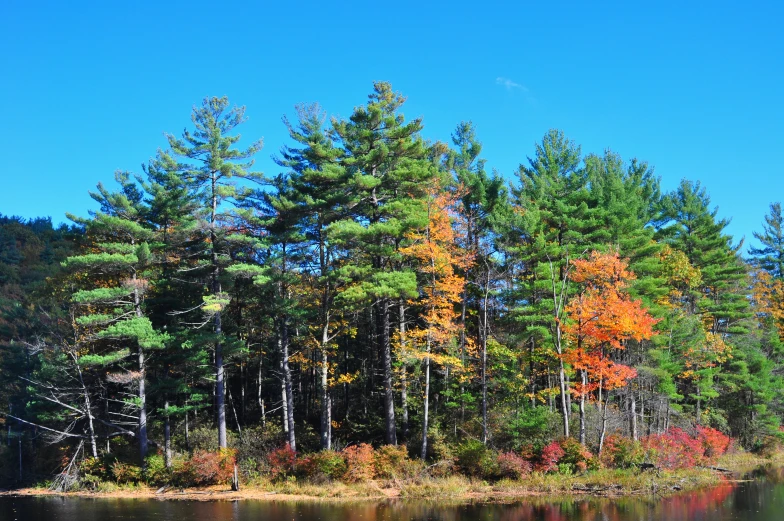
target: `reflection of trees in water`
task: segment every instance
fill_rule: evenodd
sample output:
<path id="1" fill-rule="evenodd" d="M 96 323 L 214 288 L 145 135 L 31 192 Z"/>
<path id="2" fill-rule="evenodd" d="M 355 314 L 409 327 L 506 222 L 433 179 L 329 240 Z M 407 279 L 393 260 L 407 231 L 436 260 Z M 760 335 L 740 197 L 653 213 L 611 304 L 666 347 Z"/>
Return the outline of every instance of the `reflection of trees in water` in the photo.
<path id="1" fill-rule="evenodd" d="M 710 489 L 664 498 L 639 498 L 570 500 L 532 500 L 507 504 L 478 503 L 461 505 L 438 502 L 406 501 L 393 501 L 382 503 L 331 504 L 327 503 L 304 505 L 287 503 L 257 504 L 260 508 L 256 513 L 245 511 L 240 517 L 226 517 L 214 516 L 211 521 L 222 519 L 256 520 L 337 521 L 635 521 L 640 520 L 695 521 L 704 520 L 717 521 L 729 518 L 738 519 L 737 515 L 732 516 L 733 510 L 757 512 L 761 502 L 767 504 L 775 489 L 756 481 L 749 487 L 740 487 L 732 483 Z M 779 471 L 776 478 L 784 484 L 784 472 Z M 753 517 L 754 520 L 772 521 L 778 517 L 768 519 Z"/>
<path id="2" fill-rule="evenodd" d="M 741 521 L 781 521 L 784 508 L 784 469 L 769 468 L 748 477 L 754 479 L 743 483 L 730 483 L 710 489 L 663 498 L 646 497 L 613 499 L 594 498 L 581 500 L 566 499 L 560 500 L 531 499 L 507 504 L 462 504 L 446 501 L 414 501 L 396 500 L 380 503 L 359 501 L 355 503 L 329 502 L 298 503 L 265 501 L 213 502 L 126 500 L 89 500 L 50 498 L 0 498 L 0 519 L 31 519 L 51 521 L 103 521 L 107 519 L 175 521 L 472 521 L 724 521 L 729 519 Z"/>

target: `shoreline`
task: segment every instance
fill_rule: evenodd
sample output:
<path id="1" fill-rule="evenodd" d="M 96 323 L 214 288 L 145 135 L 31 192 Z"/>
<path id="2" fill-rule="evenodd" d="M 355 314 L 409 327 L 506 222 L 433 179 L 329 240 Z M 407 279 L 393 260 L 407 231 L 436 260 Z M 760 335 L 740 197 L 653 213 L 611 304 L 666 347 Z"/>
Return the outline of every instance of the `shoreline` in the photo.
<path id="1" fill-rule="evenodd" d="M 540 499 L 561 498 L 583 499 L 587 498 L 662 497 L 739 482 L 742 474 L 768 466 L 784 466 L 784 453 L 766 459 L 749 453 L 722 457 L 716 467 L 673 470 L 603 469 L 582 475 L 534 474 L 521 481 L 503 480 L 492 484 L 459 476 L 413 480 L 402 483 L 393 480 L 348 484 L 337 482 L 322 484 L 287 482 L 280 483 L 260 482 L 241 485 L 240 491 L 231 491 L 228 485 L 186 489 L 172 488 L 163 490 L 143 485 L 126 486 L 114 485 L 111 490 L 58 492 L 38 487 L 0 490 L 0 497 L 40 497 L 51 496 L 84 498 L 209 501 L 232 501 L 245 500 L 291 502 L 378 502 L 390 500 L 428 500 L 464 502 L 500 502 L 534 498 Z"/>

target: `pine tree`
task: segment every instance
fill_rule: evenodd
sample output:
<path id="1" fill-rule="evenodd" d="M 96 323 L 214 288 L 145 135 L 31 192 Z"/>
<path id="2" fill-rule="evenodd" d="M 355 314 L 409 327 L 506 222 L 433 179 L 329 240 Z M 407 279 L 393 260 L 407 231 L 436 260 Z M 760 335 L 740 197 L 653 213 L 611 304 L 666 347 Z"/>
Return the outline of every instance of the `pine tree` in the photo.
<path id="1" fill-rule="evenodd" d="M 346 208 L 352 205 L 353 198 L 349 190 L 349 180 L 345 168 L 340 163 L 344 152 L 334 145 L 332 135 L 324 129 L 325 114 L 317 104 L 297 107 L 298 120 L 295 124 L 284 119 L 290 136 L 300 148 L 286 146 L 282 151 L 277 163 L 291 169 L 292 195 L 297 206 L 298 229 L 305 242 L 305 255 L 316 262 L 305 262 L 308 277 L 318 301 L 310 323 L 318 342 L 321 357 L 320 366 L 321 406 L 320 436 L 322 449 L 332 448 L 331 428 L 332 414 L 330 390 L 330 359 L 334 351 L 333 341 L 340 330 L 339 310 L 335 309 L 334 301 L 341 286 L 336 272 L 348 258 L 345 250 L 336 246 L 330 239 L 330 226 L 346 215 Z"/>
<path id="2" fill-rule="evenodd" d="M 686 314 L 699 316 L 705 328 L 703 333 L 695 335 L 696 343 L 680 346 L 680 352 L 684 361 L 686 381 L 690 381 L 697 420 L 701 421 L 705 402 L 717 396 L 714 383 L 721 364 L 727 361 L 732 349 L 731 338 L 748 332 L 747 319 L 751 316 L 747 294 L 747 268 L 738 255 L 741 245 L 733 245 L 730 237 L 722 233 L 729 221 L 716 219 L 717 209 L 710 210 L 710 200 L 705 190 L 698 184 L 684 180 L 674 192 L 664 198 L 664 218 L 669 221 L 658 232 L 660 239 L 683 253 L 691 266 L 698 269 L 700 274 L 699 285 L 683 289 L 683 297 Z"/>
<path id="3" fill-rule="evenodd" d="M 118 193 L 111 193 L 99 184 L 98 192 L 90 194 L 100 203 L 101 211 L 90 219 L 70 218 L 84 225 L 88 236 L 93 242 L 91 250 L 81 255 L 69 257 L 63 264 L 87 284 L 73 294 L 72 300 L 79 310 L 74 320 L 78 335 L 89 348 L 92 354 L 81 356 L 81 364 L 97 366 L 118 366 L 120 371 L 108 375 L 109 382 L 137 386 L 137 400 L 128 403 L 138 408 L 138 436 L 140 455 L 143 463 L 148 451 L 146 376 L 146 350 L 163 348 L 166 337 L 154 329 L 149 318 L 144 315 L 143 302 L 149 283 L 144 272 L 151 263 L 151 255 L 148 241 L 153 233 L 142 225 L 143 217 L 142 196 L 136 185 L 130 181 L 127 173 L 118 173 L 116 177 L 123 189 Z M 136 371 L 127 369 L 125 359 L 133 355 L 128 347 L 135 347 Z"/>
<path id="4" fill-rule="evenodd" d="M 571 262 L 592 246 L 591 234 L 599 227 L 596 210 L 590 208 L 588 187 L 585 172 L 580 167 L 581 157 L 580 148 L 558 131 L 550 130 L 536 147 L 536 155 L 519 168 L 520 186 L 512 190 L 512 201 L 515 216 L 505 236 L 505 251 L 510 261 L 515 263 L 516 277 L 520 279 L 516 291 L 509 292 L 508 297 L 515 321 L 524 325 L 523 340 L 530 345 L 531 354 L 543 349 L 556 363 L 564 435 L 569 436 L 570 399 L 568 394 L 567 371 L 562 356 L 564 352 L 563 324 L 565 317 L 565 307 L 572 291 L 570 281 Z"/>
<path id="5" fill-rule="evenodd" d="M 762 248 L 750 247 L 749 252 L 753 259 L 754 264 L 767 272 L 776 279 L 784 278 L 784 217 L 782 214 L 781 204 L 777 202 L 771 204 L 769 214 L 765 216 L 765 221 L 762 232 L 753 232 L 753 236 L 762 243 Z"/>
<path id="6" fill-rule="evenodd" d="M 446 157 L 446 168 L 452 172 L 460 194 L 459 212 L 464 222 L 464 248 L 475 261 L 465 269 L 465 278 L 469 283 L 464 286 L 461 302 L 461 324 L 460 353 L 462 365 L 466 366 L 469 340 L 473 340 L 480 350 L 481 367 L 480 372 L 481 388 L 482 440 L 486 445 L 488 438 L 488 369 L 487 350 L 490 326 L 489 321 L 491 295 L 497 291 L 499 264 L 496 252 L 497 228 L 508 212 L 508 197 L 503 179 L 496 173 L 489 177 L 484 168 L 485 161 L 479 158 L 482 148 L 481 143 L 477 140 L 474 125 L 469 122 L 462 122 L 452 135 L 454 148 Z M 477 318 L 477 324 L 473 330 L 475 339 L 468 339 L 469 330 L 466 318 L 469 313 Z M 464 402 L 468 397 L 460 386 L 461 415 L 464 419 Z"/>
<path id="7" fill-rule="evenodd" d="M 250 188 L 238 186 L 236 178 L 260 182 L 261 174 L 249 171 L 253 164 L 253 157 L 262 147 L 260 139 L 244 149 L 235 148 L 241 136 L 231 134 L 245 119 L 245 107 L 229 108 L 229 98 L 204 98 L 201 107 L 193 108 L 192 119 L 195 131 L 184 130 L 181 140 L 172 135 L 167 135 L 173 156 L 182 158 L 188 162 L 179 165 L 179 175 L 200 204 L 198 215 L 201 227 L 205 230 L 203 241 L 206 275 L 209 281 L 209 289 L 201 309 L 211 316 L 214 334 L 216 388 L 215 389 L 219 446 L 224 449 L 227 445 L 225 399 L 224 348 L 225 339 L 223 333 L 222 312 L 229 302 L 229 296 L 222 289 L 221 270 L 231 262 L 229 235 L 226 226 L 229 219 L 227 204 L 237 204 L 250 194 Z"/>
<path id="8" fill-rule="evenodd" d="M 350 192 L 356 203 L 351 210 L 351 218 L 333 223 L 334 236 L 341 246 L 352 250 L 355 264 L 342 269 L 345 278 L 356 282 L 341 292 L 341 300 L 357 302 L 369 301 L 374 304 L 375 324 L 383 360 L 384 416 L 385 443 L 397 444 L 395 417 L 390 315 L 392 303 L 402 298 L 410 298 L 416 294 L 416 278 L 414 272 L 399 265 L 400 247 L 408 230 L 421 223 L 421 204 L 422 190 L 435 175 L 436 168 L 429 159 L 430 151 L 418 134 L 422 127 L 420 118 L 405 123 L 404 116 L 398 112 L 405 99 L 387 83 L 377 82 L 366 106 L 357 107 L 348 120 L 334 122 L 333 128 L 346 152 L 342 163 L 351 179 Z"/>

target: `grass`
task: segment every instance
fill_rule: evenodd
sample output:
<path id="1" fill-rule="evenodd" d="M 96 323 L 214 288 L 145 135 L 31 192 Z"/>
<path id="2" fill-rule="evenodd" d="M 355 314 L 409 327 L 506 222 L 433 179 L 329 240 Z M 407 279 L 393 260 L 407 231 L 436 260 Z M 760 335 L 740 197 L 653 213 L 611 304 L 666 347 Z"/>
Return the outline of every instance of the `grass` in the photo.
<path id="1" fill-rule="evenodd" d="M 373 500 L 392 498 L 454 500 L 497 500 L 535 496 L 545 498 L 585 496 L 621 497 L 628 496 L 662 496 L 678 492 L 710 487 L 727 481 L 727 474 L 706 468 L 683 469 L 671 471 L 642 470 L 636 469 L 602 469 L 574 475 L 533 473 L 522 480 L 503 480 L 492 483 L 459 475 L 436 477 L 422 475 L 408 479 L 376 480 L 350 484 L 339 482 L 317 483 L 293 479 L 273 482 L 263 477 L 257 477 L 244 484 L 240 493 L 229 493 L 225 487 L 211 487 L 200 489 L 187 489 L 184 494 L 177 492 L 176 497 L 187 498 L 191 495 L 207 495 L 204 499 L 228 498 L 232 499 L 251 498 L 288 498 L 300 500 Z M 741 452 L 722 456 L 715 466 L 740 474 L 765 466 L 784 466 L 784 452 L 768 457 Z M 95 492 L 83 491 L 80 495 L 99 495 L 115 497 L 153 497 L 160 498 L 175 497 L 174 488 L 169 493 L 156 495 L 156 487 L 141 485 L 101 482 Z M 47 493 L 44 489 L 29 489 L 28 494 L 33 495 Z"/>

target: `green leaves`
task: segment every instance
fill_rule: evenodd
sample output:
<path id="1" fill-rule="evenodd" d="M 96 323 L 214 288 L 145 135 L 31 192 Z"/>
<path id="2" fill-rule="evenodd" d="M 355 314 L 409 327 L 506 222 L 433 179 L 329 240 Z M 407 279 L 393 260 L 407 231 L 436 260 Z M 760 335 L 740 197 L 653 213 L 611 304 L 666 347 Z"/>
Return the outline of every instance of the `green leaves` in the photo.
<path id="1" fill-rule="evenodd" d="M 125 298 L 132 292 L 128 288 L 120 287 L 112 287 L 110 288 L 98 288 L 91 290 L 80 290 L 74 293 L 71 298 L 74 303 L 85 305 L 86 304 L 110 304 L 114 305 L 118 303 L 123 303 L 127 304 L 129 303 Z"/>
<path id="2" fill-rule="evenodd" d="M 130 319 L 124 320 L 113 324 L 97 334 L 98 338 L 109 339 L 126 339 L 134 341 L 141 347 L 145 349 L 160 349 L 164 347 L 165 343 L 168 339 L 168 335 L 160 333 L 154 330 L 150 321 L 147 317 L 135 317 Z"/>

